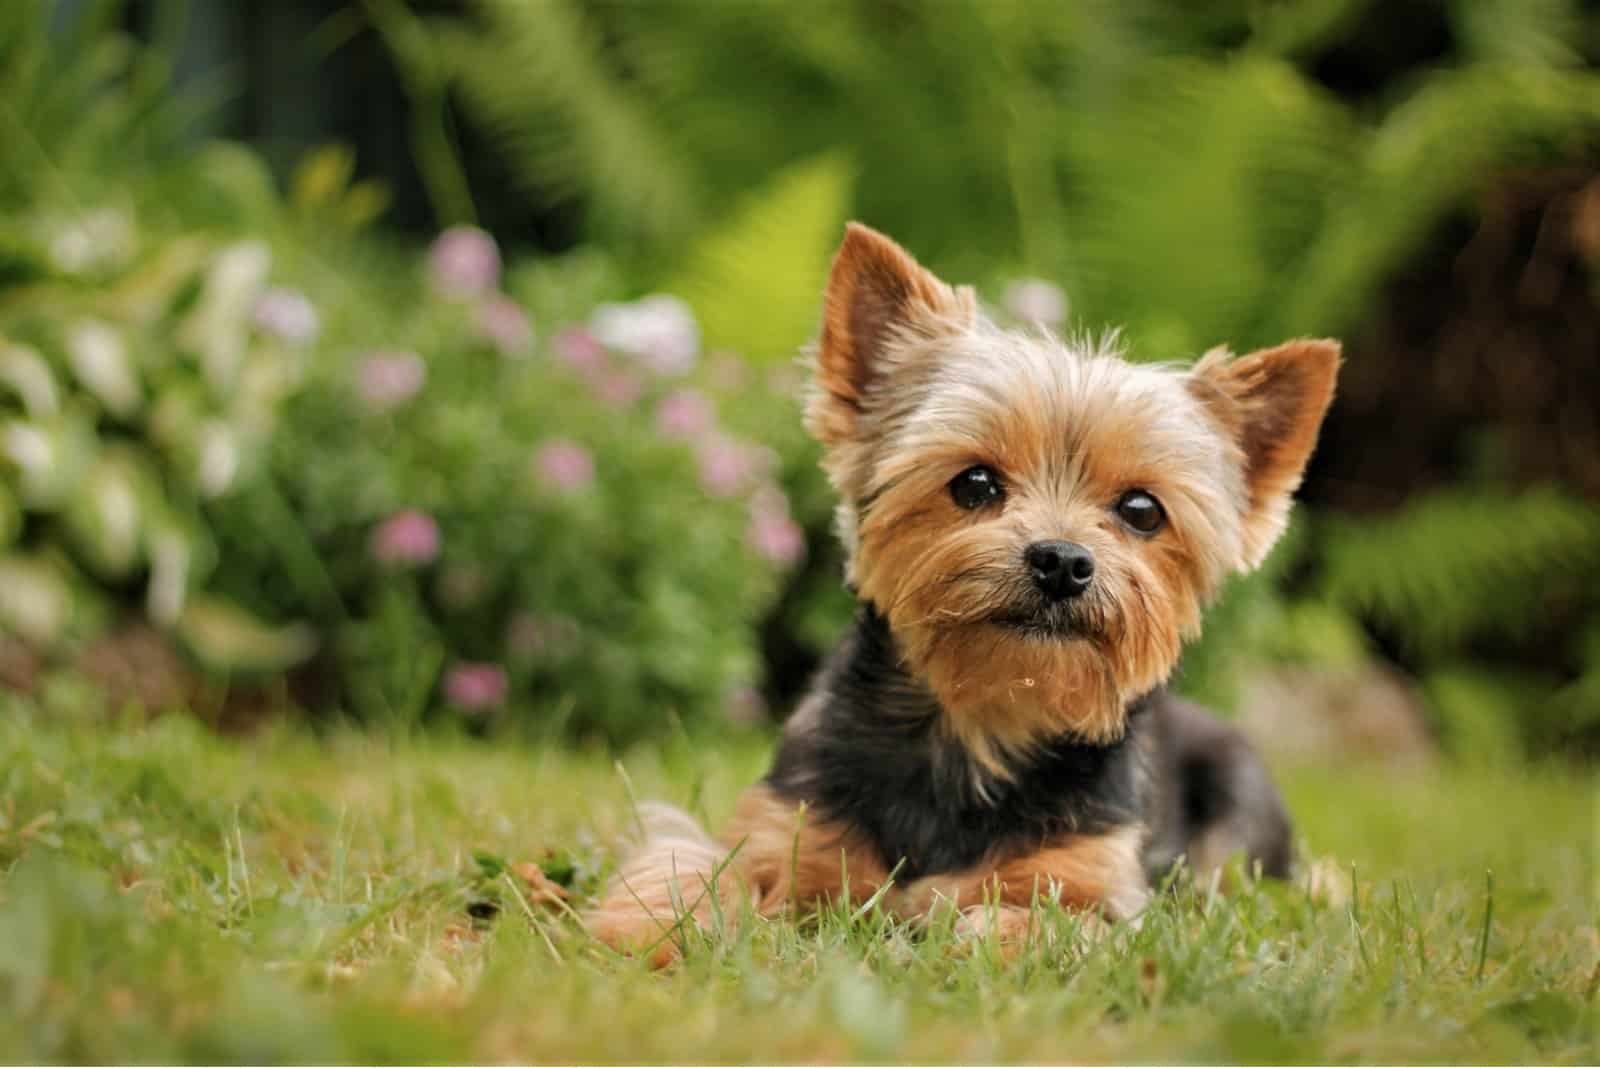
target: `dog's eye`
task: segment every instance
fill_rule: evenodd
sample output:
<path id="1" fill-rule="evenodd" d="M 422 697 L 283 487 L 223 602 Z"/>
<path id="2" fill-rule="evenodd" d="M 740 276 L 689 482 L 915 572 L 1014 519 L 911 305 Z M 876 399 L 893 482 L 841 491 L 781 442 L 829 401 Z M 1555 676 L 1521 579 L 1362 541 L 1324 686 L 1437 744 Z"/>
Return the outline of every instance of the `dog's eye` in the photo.
<path id="1" fill-rule="evenodd" d="M 1132 529 L 1143 534 L 1152 534 L 1161 528 L 1165 521 L 1164 509 L 1153 496 L 1142 490 L 1135 489 L 1127 492 L 1116 502 L 1115 509 L 1119 517 Z"/>
<path id="2" fill-rule="evenodd" d="M 972 467 L 960 473 L 949 484 L 949 490 L 953 500 L 960 507 L 967 510 L 974 510 L 1003 497 L 1004 492 L 997 474 L 990 468 L 981 465 Z"/>

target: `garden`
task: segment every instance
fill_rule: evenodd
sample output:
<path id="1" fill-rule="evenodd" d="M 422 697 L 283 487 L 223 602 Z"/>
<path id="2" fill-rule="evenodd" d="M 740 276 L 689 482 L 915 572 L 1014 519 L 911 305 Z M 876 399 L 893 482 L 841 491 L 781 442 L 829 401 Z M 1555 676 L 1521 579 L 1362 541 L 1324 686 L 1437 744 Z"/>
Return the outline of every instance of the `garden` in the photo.
<path id="1" fill-rule="evenodd" d="M 1600 22 L 1578 2 L 1287 0 L 1264 4 L 829 1 L 824 19 L 810 5 L 552 0 L 319 0 L 275 9 L 201 0 L 27 0 L 0 6 L 0 1059 L 37 1062 L 1594 1061 L 1600 976 L 1600 794 Z M 1013 957 L 848 898 L 817 914 L 674 932 L 683 960 L 662 972 L 591 941 L 577 919 L 635 832 L 639 802 L 663 798 L 718 826 L 771 759 L 777 730 L 852 617 L 830 487 L 800 417 L 828 262 L 851 218 L 888 232 L 944 277 L 970 284 L 997 323 L 1069 334 L 1117 329 L 1134 360 L 1188 362 L 1218 343 L 1242 352 L 1296 336 L 1342 337 L 1346 365 L 1288 533 L 1260 571 L 1230 582 L 1173 684 L 1240 725 L 1265 753 L 1295 818 L 1300 867 L 1291 881 L 1176 879 L 1141 919 L 1089 943 L 1072 913 L 1037 905 L 1041 938 Z"/>

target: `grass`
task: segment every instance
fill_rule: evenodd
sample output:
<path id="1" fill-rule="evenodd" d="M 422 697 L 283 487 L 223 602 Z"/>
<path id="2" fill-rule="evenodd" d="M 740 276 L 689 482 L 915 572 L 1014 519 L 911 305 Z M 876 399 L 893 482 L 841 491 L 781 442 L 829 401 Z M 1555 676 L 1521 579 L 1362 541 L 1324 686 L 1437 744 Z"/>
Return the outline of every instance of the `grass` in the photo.
<path id="1" fill-rule="evenodd" d="M 859 903 L 804 923 L 751 921 L 727 938 L 692 939 L 685 963 L 658 974 L 591 944 L 561 911 L 536 907 L 503 864 L 556 854 L 575 860 L 574 882 L 587 886 L 630 827 L 629 792 L 696 805 L 715 821 L 765 762 L 765 743 L 754 739 L 697 750 L 681 739 L 627 758 L 625 778 L 604 756 L 443 738 L 415 739 L 273 727 L 245 741 L 219 738 L 179 716 L 119 729 L 65 722 L 14 703 L 0 714 L 0 1059 L 35 1061 L 1110 1061 L 1593 1061 L 1596 1057 L 1596 799 L 1594 781 L 1573 771 L 1450 767 L 1419 775 L 1348 766 L 1286 769 L 1280 774 L 1311 850 L 1337 859 L 1344 902 L 1308 895 L 1303 885 L 1255 885 L 1229 897 L 1188 891 L 1166 895 L 1143 921 L 1087 948 L 1071 947 L 1072 917 L 1041 912 L 1040 932 L 1059 936 L 1006 964 L 989 948 L 958 945 L 945 925 L 920 934 Z"/>

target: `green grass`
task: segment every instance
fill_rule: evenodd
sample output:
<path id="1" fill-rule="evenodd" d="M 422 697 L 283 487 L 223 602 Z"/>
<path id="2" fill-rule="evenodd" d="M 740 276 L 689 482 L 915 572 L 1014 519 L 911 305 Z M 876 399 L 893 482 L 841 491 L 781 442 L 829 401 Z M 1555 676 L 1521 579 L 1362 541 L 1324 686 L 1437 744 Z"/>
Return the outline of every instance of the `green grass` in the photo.
<path id="1" fill-rule="evenodd" d="M 591 944 L 562 913 L 530 908 L 498 863 L 540 858 L 548 848 L 577 858 L 576 882 L 588 884 L 630 826 L 629 787 L 606 757 L 441 737 L 415 740 L 273 728 L 246 740 L 220 739 L 181 717 L 120 729 L 44 721 L 40 712 L 0 706 L 0 1060 L 83 1061 L 1015 1061 L 1593 1061 L 1596 1057 L 1595 781 L 1571 771 L 1455 768 L 1421 775 L 1350 767 L 1284 769 L 1280 774 L 1311 850 L 1337 859 L 1348 901 L 1319 900 L 1297 885 L 1256 885 L 1228 898 L 1190 892 L 1167 895 L 1143 921 L 1085 949 L 1039 945 L 1006 964 L 989 948 L 958 945 L 944 925 L 919 934 L 868 908 L 799 923 L 751 921 L 727 939 L 694 939 L 684 964 L 658 974 Z M 753 740 L 697 750 L 681 740 L 624 761 L 634 792 L 699 806 L 715 821 L 765 762 L 765 743 Z M 1041 931 L 1070 935 L 1071 917 L 1043 914 Z"/>

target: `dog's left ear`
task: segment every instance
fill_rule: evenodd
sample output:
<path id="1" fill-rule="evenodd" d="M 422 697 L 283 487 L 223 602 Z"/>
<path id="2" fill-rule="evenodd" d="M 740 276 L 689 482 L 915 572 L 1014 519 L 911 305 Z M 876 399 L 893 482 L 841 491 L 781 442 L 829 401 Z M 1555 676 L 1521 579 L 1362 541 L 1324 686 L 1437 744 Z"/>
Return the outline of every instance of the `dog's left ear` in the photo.
<path id="1" fill-rule="evenodd" d="M 1332 396 L 1340 360 L 1340 343 L 1325 339 L 1301 339 L 1235 358 L 1225 350 L 1212 350 L 1194 367 L 1189 380 L 1190 391 L 1208 407 L 1241 451 L 1246 495 L 1243 509 L 1241 569 L 1250 571 L 1259 566 L 1287 526 L 1292 494 L 1298 487 Z"/>

